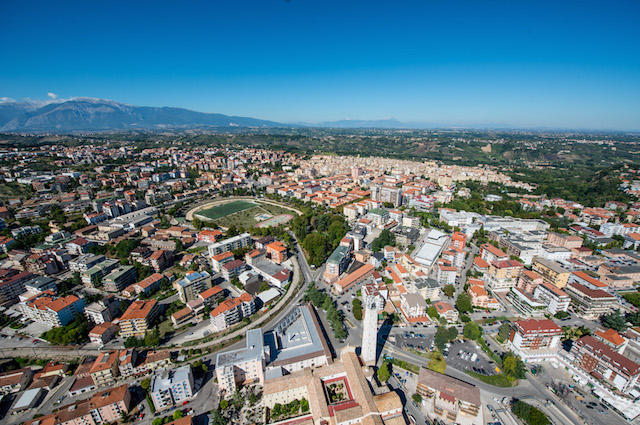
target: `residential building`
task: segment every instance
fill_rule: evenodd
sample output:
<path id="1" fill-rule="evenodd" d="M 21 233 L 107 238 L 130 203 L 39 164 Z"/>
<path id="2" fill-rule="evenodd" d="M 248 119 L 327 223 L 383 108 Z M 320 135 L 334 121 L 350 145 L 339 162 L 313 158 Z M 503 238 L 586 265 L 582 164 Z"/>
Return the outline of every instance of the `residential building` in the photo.
<path id="1" fill-rule="evenodd" d="M 84 300 L 74 295 L 70 295 L 65 297 L 56 297 L 51 291 L 47 290 L 27 300 L 20 304 L 19 309 L 25 317 L 39 323 L 54 327 L 59 327 L 64 326 L 72 322 L 77 314 L 82 314 L 84 307 Z"/>
<path id="2" fill-rule="evenodd" d="M 570 305 L 571 299 L 566 292 L 548 283 L 544 282 L 534 288 L 533 294 L 534 298 L 546 305 L 547 310 L 550 314 L 554 315 L 561 311 L 567 312 Z"/>
<path id="3" fill-rule="evenodd" d="M 348 247 L 340 245 L 332 252 L 327 261 L 325 271 L 323 275 L 325 280 L 329 284 L 333 284 L 346 269 L 351 259 L 351 251 Z"/>
<path id="4" fill-rule="evenodd" d="M 626 347 L 628 346 L 629 340 L 622 336 L 616 330 L 608 328 L 610 329 L 596 331 L 593 335 L 595 339 L 607 345 L 620 354 L 624 354 Z"/>
<path id="5" fill-rule="evenodd" d="M 200 241 L 210 243 L 214 243 L 221 237 L 223 233 L 219 230 L 215 229 L 217 230 L 204 229 L 197 234 L 197 238 L 199 242 Z"/>
<path id="6" fill-rule="evenodd" d="M 131 404 L 131 395 L 127 385 L 123 385 L 94 394 L 91 398 L 77 401 L 70 405 L 63 406 L 53 413 L 31 420 L 24 422 L 24 425 L 94 425 L 112 423 L 120 421 L 123 415 L 129 413 L 133 407 Z"/>
<path id="7" fill-rule="evenodd" d="M 233 253 L 228 251 L 215 255 L 211 257 L 213 270 L 217 273 L 220 273 L 222 270 L 222 266 L 227 263 L 234 261 L 235 257 Z"/>
<path id="8" fill-rule="evenodd" d="M 104 261 L 105 259 L 104 255 L 83 254 L 68 262 L 70 271 L 75 272 L 85 272 L 96 265 Z"/>
<path id="9" fill-rule="evenodd" d="M 521 273 L 524 269 L 524 265 L 516 260 L 501 260 L 490 263 L 489 270 L 483 276 L 487 289 L 495 291 L 507 290 L 516 286 L 518 282 Z"/>
<path id="10" fill-rule="evenodd" d="M 422 367 L 419 372 L 416 393 L 421 396 L 429 416 L 437 418 L 447 424 L 484 424 L 483 413 L 480 391 L 477 387 L 447 375 L 441 374 Z"/>
<path id="11" fill-rule="evenodd" d="M 571 272 L 565 269 L 559 264 L 541 257 L 534 257 L 533 259 L 532 266 L 533 270 L 542 276 L 545 282 L 552 284 L 561 289 L 565 287 L 568 281 Z"/>
<path id="12" fill-rule="evenodd" d="M 439 301 L 434 304 L 434 306 L 440 316 L 445 318 L 449 323 L 457 322 L 459 315 L 458 311 L 449 303 L 443 301 Z"/>
<path id="13" fill-rule="evenodd" d="M 472 306 L 481 308 L 486 309 L 495 309 L 499 308 L 499 303 L 492 297 L 490 297 L 488 293 L 484 287 L 480 285 L 471 285 L 467 292 L 470 297 Z"/>
<path id="14" fill-rule="evenodd" d="M 561 234 L 550 232 L 547 238 L 547 242 L 555 246 L 573 249 L 582 247 L 583 241 L 581 237 L 573 235 L 569 235 Z"/>
<path id="15" fill-rule="evenodd" d="M 239 297 L 222 301 L 210 314 L 210 322 L 216 331 L 220 331 L 239 322 L 245 317 L 247 317 L 255 313 L 256 309 L 254 300 L 252 296 L 245 292 Z"/>
<path id="16" fill-rule="evenodd" d="M 526 292 L 533 293 L 535 288 L 539 285 L 543 283 L 543 277 L 537 273 L 530 270 L 523 269 L 519 277 L 516 287 Z"/>
<path id="17" fill-rule="evenodd" d="M 197 272 L 191 271 L 186 274 L 184 278 L 177 280 L 173 283 L 173 287 L 177 290 L 180 301 L 186 304 L 188 302 L 197 298 L 200 293 L 212 287 L 212 280 L 210 275 L 205 271 Z"/>
<path id="18" fill-rule="evenodd" d="M 607 345 L 591 336 L 584 336 L 574 343 L 570 352 L 574 359 L 574 364 L 582 369 L 587 373 L 599 380 L 603 380 L 620 391 L 627 394 L 632 391 L 639 381 L 640 375 L 640 366 L 626 357 L 620 354 Z"/>
<path id="19" fill-rule="evenodd" d="M 210 307 L 214 307 L 220 300 L 224 298 L 226 292 L 219 286 L 214 284 L 214 286 L 198 294 L 198 298 L 202 300 L 203 304 Z"/>
<path id="20" fill-rule="evenodd" d="M 496 261 L 502 261 L 509 260 L 509 256 L 503 251 L 491 244 L 487 243 L 482 245 L 481 248 L 480 257 L 489 264 L 490 264 Z"/>
<path id="21" fill-rule="evenodd" d="M 84 313 L 87 318 L 95 324 L 101 324 L 113 320 L 117 315 L 120 303 L 115 296 L 111 295 L 99 301 L 92 303 L 84 308 Z"/>
<path id="22" fill-rule="evenodd" d="M 222 265 L 222 273 L 224 278 L 229 281 L 235 277 L 238 277 L 246 268 L 246 263 L 241 260 L 235 260 Z"/>
<path id="23" fill-rule="evenodd" d="M 105 291 L 112 292 L 120 292 L 137 279 L 137 272 L 134 266 L 125 265 L 114 270 L 103 278 L 102 281 Z"/>
<path id="24" fill-rule="evenodd" d="M 153 273 L 153 274 L 127 288 L 123 292 L 123 296 L 125 291 L 131 296 L 135 293 L 136 294 L 140 294 L 149 295 L 159 289 L 162 282 L 166 280 L 166 277 L 159 273 Z"/>
<path id="25" fill-rule="evenodd" d="M 246 332 L 246 348 L 231 351 L 217 354 L 216 359 L 216 373 L 219 389 L 224 397 L 229 397 L 234 394 L 239 384 L 264 384 L 264 372 L 267 360 L 263 338 L 263 334 L 261 329 L 253 329 Z"/>
<path id="26" fill-rule="evenodd" d="M 190 400 L 195 394 L 194 381 L 190 364 L 172 370 L 168 369 L 159 370 L 152 376 L 149 392 L 152 401 L 156 411 L 164 411 L 180 405 L 185 401 Z"/>
<path id="27" fill-rule="evenodd" d="M 102 345 L 109 341 L 115 337 L 119 330 L 119 326 L 110 322 L 105 322 L 97 325 L 89 332 L 89 338 L 92 343 L 100 344 Z"/>
<path id="28" fill-rule="evenodd" d="M 288 249 L 281 241 L 276 241 L 271 243 L 266 246 L 266 251 L 267 257 L 276 263 L 280 264 L 288 259 Z"/>
<path id="29" fill-rule="evenodd" d="M 544 317 L 547 311 L 545 304 L 536 300 L 531 294 L 514 287 L 512 287 L 505 297 L 512 305 L 515 311 L 523 317 Z"/>
<path id="30" fill-rule="evenodd" d="M 407 319 L 423 319 L 429 321 L 427 314 L 427 310 L 428 306 L 424 298 L 418 294 L 414 293 L 405 293 L 401 295 L 401 310 Z"/>
<path id="31" fill-rule="evenodd" d="M 25 292 L 25 284 L 36 276 L 30 272 L 26 271 L 21 272 L 15 269 L 5 269 L 0 271 L 0 306 L 7 306 L 12 305 L 19 301 L 19 295 Z"/>
<path id="32" fill-rule="evenodd" d="M 132 303 L 122 316 L 120 320 L 120 335 L 125 339 L 131 336 L 138 338 L 141 338 L 145 336 L 146 331 L 150 329 L 151 324 L 158 314 L 159 312 L 159 304 L 157 300 L 153 299 L 145 301 L 139 300 Z"/>
<path id="33" fill-rule="evenodd" d="M 511 329 L 508 339 L 508 346 L 525 361 L 538 361 L 554 357 L 561 348 L 561 340 L 563 333 L 562 329 L 552 321 L 548 319 L 537 320 L 535 319 L 513 321 Z"/>
<path id="34" fill-rule="evenodd" d="M 157 274 L 173 264 L 173 251 L 164 250 L 160 249 L 155 251 L 150 255 L 148 260 L 150 265 Z"/>
<path id="35" fill-rule="evenodd" d="M 108 352 L 102 352 L 98 355 L 89 372 L 94 383 L 97 387 L 114 386 L 116 379 L 119 375 L 119 371 L 118 364 L 119 356 L 117 351 L 110 351 Z"/>
<path id="36" fill-rule="evenodd" d="M 587 320 L 593 320 L 598 318 L 603 315 L 611 312 L 618 307 L 619 304 L 615 296 L 600 289 L 591 289 L 584 285 L 576 282 L 567 285 L 564 290 L 571 299 L 571 306 L 580 317 Z"/>
<path id="37" fill-rule="evenodd" d="M 14 393 L 25 390 L 31 384 L 34 374 L 33 370 L 29 368 L 23 368 L 1 373 L 0 374 L 0 395 L 4 395 Z"/>
<path id="38" fill-rule="evenodd" d="M 223 252 L 233 251 L 250 246 L 252 242 L 251 237 L 249 233 L 245 233 L 217 242 L 213 244 L 208 247 L 209 256 L 212 257 Z"/>

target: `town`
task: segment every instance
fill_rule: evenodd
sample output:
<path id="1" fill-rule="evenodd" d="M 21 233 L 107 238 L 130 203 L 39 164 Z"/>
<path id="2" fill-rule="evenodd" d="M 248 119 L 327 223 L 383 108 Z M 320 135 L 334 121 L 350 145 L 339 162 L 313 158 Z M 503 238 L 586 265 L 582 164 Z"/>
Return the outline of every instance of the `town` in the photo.
<path id="1" fill-rule="evenodd" d="M 640 424 L 640 169 L 626 164 L 612 171 L 620 183 L 615 189 L 626 200 L 608 199 L 601 204 L 534 194 L 537 184 L 490 165 L 464 166 L 435 161 L 298 153 L 267 148 L 160 143 L 151 147 L 106 138 L 100 142 L 0 148 L 0 420 L 6 425 L 85 425 L 138 423 L 142 425 L 301 424 L 531 424 Z"/>

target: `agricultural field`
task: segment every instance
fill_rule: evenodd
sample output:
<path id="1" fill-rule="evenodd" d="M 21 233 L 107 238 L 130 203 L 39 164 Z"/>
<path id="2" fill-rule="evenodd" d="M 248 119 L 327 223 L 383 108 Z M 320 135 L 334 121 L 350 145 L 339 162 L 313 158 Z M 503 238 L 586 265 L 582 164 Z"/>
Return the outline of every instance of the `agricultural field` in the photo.
<path id="1" fill-rule="evenodd" d="M 196 212 L 197 214 L 207 218 L 211 220 L 216 220 L 221 218 L 238 212 L 256 207 L 256 204 L 250 202 L 242 201 L 234 201 Z"/>

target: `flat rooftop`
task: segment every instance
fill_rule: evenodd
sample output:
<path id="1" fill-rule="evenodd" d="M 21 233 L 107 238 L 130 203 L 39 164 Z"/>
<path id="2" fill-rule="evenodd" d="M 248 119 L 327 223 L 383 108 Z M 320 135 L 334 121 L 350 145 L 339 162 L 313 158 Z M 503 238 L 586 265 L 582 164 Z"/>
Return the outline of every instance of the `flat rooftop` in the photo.
<path id="1" fill-rule="evenodd" d="M 322 335 L 322 331 L 313 311 L 309 305 L 302 305 L 297 307 L 277 325 L 271 332 L 266 333 L 264 338 L 265 344 L 269 347 L 271 364 L 276 366 L 307 357 L 320 355 L 324 353 L 330 356 L 326 342 Z"/>
<path id="2" fill-rule="evenodd" d="M 220 368 L 259 359 L 264 355 L 264 351 L 263 334 L 261 329 L 253 329 L 246 332 L 246 338 L 247 346 L 244 348 L 218 354 L 216 358 L 216 368 Z"/>

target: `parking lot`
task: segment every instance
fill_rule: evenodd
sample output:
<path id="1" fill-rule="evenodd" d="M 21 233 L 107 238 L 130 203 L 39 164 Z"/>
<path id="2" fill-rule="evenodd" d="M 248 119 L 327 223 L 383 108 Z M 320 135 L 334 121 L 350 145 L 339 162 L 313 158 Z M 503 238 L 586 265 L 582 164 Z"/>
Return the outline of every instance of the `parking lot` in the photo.
<path id="1" fill-rule="evenodd" d="M 495 363 L 487 358 L 481 349 L 477 348 L 476 344 L 470 341 L 458 340 L 452 342 L 449 348 L 444 352 L 447 364 L 461 371 L 469 370 L 484 375 L 492 375 L 496 373 L 495 368 Z"/>
<path id="2" fill-rule="evenodd" d="M 421 351 L 428 351 L 433 350 L 434 346 L 434 334 L 429 334 L 421 333 L 418 331 L 406 331 L 402 334 L 397 336 L 397 345 L 403 348 L 407 348 L 414 349 Z"/>

